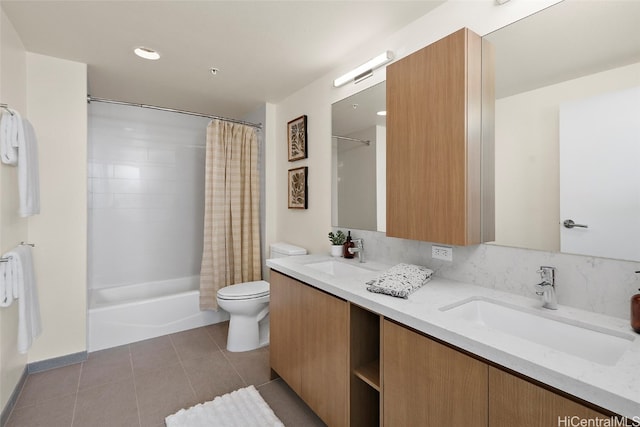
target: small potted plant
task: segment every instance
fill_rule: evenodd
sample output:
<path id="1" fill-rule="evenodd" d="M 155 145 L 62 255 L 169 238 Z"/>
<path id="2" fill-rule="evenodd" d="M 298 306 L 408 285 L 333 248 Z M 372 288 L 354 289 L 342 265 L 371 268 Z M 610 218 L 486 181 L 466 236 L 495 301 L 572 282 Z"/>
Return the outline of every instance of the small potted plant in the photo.
<path id="1" fill-rule="evenodd" d="M 332 245 L 331 250 L 331 256 L 338 257 L 342 256 L 343 250 L 343 245 L 346 241 L 346 236 L 341 230 L 337 230 L 336 233 L 331 232 L 327 233 Z"/>

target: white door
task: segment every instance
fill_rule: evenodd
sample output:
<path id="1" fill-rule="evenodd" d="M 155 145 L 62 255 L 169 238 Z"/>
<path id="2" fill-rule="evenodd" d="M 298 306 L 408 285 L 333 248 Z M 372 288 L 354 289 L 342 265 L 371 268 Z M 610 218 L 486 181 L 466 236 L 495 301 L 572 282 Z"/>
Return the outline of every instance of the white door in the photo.
<path id="1" fill-rule="evenodd" d="M 560 108 L 560 223 L 562 252 L 629 260 L 640 260 L 640 86 L 564 104 Z M 572 220 L 577 224 L 589 226 L 566 228 L 562 223 L 567 220 Z"/>

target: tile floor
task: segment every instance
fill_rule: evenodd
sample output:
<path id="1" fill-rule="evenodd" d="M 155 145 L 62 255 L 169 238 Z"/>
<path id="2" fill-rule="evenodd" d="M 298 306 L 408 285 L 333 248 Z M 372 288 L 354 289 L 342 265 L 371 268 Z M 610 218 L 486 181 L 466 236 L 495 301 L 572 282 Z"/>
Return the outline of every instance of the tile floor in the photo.
<path id="1" fill-rule="evenodd" d="M 211 400 L 216 396 L 253 384 L 286 426 L 325 426 L 322 422 L 281 379 L 270 381 L 269 354 L 268 347 L 248 352 L 234 353 L 226 351 L 226 338 L 228 322 L 217 324 L 92 353 L 85 362 L 29 375 L 5 427 L 93 427 L 164 426 L 164 418 L 180 409 Z"/>

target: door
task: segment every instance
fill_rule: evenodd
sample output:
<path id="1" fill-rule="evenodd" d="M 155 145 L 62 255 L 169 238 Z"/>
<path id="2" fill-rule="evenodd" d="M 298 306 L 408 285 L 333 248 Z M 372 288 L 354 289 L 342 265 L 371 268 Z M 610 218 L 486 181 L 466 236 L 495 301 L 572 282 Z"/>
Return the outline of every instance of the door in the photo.
<path id="1" fill-rule="evenodd" d="M 564 104 L 560 107 L 560 226 L 561 252 L 640 261 L 640 119 L 640 86 Z M 563 224 L 567 219 L 589 228 L 580 227 L 566 228 Z"/>

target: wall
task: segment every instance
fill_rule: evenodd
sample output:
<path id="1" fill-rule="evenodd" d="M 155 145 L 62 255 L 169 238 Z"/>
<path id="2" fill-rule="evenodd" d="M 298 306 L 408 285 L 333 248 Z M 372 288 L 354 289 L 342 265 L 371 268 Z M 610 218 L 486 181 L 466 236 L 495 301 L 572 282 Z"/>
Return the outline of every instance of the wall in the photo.
<path id="1" fill-rule="evenodd" d="M 204 177 L 207 118 L 129 106 L 92 102 L 89 106 L 89 137 L 88 160 L 89 186 L 89 242 L 88 265 L 90 289 L 165 280 L 200 275 L 203 239 L 204 193 Z"/>
<path id="2" fill-rule="evenodd" d="M 508 246 L 554 251 L 560 251 L 559 216 L 559 130 L 558 126 L 559 105 L 565 102 L 632 87 L 640 85 L 640 63 L 637 63 L 511 96 L 496 101 L 496 242 Z"/>
<path id="3" fill-rule="evenodd" d="M 276 153 L 268 165 L 274 181 L 277 203 L 275 239 L 284 240 L 306 247 L 316 253 L 329 253 L 329 243 L 325 235 L 330 230 L 331 206 L 331 104 L 385 79 L 384 69 L 375 71 L 374 76 L 357 85 L 349 84 L 339 88 L 331 88 L 333 79 L 386 49 L 394 50 L 396 58 L 400 58 L 466 25 L 481 36 L 557 2 L 555 1 L 513 1 L 497 7 L 492 0 L 475 1 L 449 1 L 387 39 L 366 45 L 345 60 L 344 65 L 288 97 L 277 106 L 276 121 Z M 440 276 L 520 293 L 534 297 L 532 287 L 540 278 L 535 272 L 540 265 L 556 265 L 558 269 L 558 295 L 561 303 L 624 318 L 629 318 L 629 297 L 639 285 L 632 271 L 639 270 L 640 264 L 596 258 L 485 245 L 454 249 L 454 263 L 435 262 L 430 259 L 431 243 L 388 238 L 383 233 L 354 231 L 353 235 L 365 237 L 365 247 L 372 259 L 417 262 L 434 267 Z M 310 193 L 309 209 L 305 211 L 288 210 L 286 206 L 286 171 L 294 165 L 287 162 L 285 125 L 287 121 L 306 113 L 309 121 L 309 159 L 295 163 L 295 167 L 308 164 L 310 177 L 309 189 Z"/>
<path id="4" fill-rule="evenodd" d="M 0 10 L 0 102 L 8 104 L 12 108 L 23 114 L 27 114 L 26 75 L 26 53 L 22 43 L 14 28 L 2 10 Z M 4 408 L 9 400 L 23 372 L 27 362 L 27 356 L 17 353 L 18 303 L 6 308 L 0 308 L 0 411 Z M 19 243 L 28 239 L 27 232 L 27 220 L 18 216 L 18 205 L 17 168 L 0 163 L 0 253 L 5 253 Z"/>
<path id="5" fill-rule="evenodd" d="M 43 333 L 35 342 L 28 356 L 29 363 L 86 351 L 87 227 L 87 66 L 83 64 L 31 53 L 27 53 L 27 96 L 28 116 L 35 128 L 38 139 L 40 166 L 41 214 L 29 218 L 28 241 L 37 244 L 34 253 L 43 327 Z"/>

